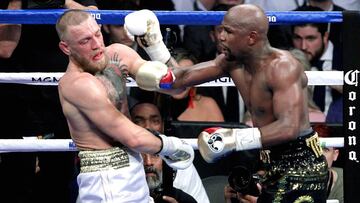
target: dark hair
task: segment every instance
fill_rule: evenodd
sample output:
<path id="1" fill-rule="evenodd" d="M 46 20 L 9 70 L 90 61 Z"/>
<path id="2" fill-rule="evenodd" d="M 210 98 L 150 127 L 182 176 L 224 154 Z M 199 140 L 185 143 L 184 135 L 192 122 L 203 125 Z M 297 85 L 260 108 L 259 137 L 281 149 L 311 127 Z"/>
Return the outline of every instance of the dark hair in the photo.
<path id="1" fill-rule="evenodd" d="M 324 36 L 325 32 L 328 31 L 328 23 L 307 23 L 303 24 L 295 24 L 291 26 L 291 30 L 293 34 L 294 32 L 295 27 L 300 27 L 311 26 L 317 28 L 318 30 L 321 34 L 321 36 Z M 324 10 L 318 7 L 310 6 L 303 6 L 296 10 L 297 11 L 309 11 L 313 12 L 318 11 L 324 11 Z"/>
<path id="2" fill-rule="evenodd" d="M 235 5 L 220 4 L 218 4 L 214 6 L 211 10 L 212 11 L 227 11 L 232 7 Z"/>
<path id="3" fill-rule="evenodd" d="M 173 52 L 174 52 L 174 58 L 178 63 L 181 60 L 186 59 L 191 60 L 194 64 L 198 63 L 198 61 L 196 57 L 190 53 L 187 49 L 179 47 L 177 48 L 175 48 Z"/>

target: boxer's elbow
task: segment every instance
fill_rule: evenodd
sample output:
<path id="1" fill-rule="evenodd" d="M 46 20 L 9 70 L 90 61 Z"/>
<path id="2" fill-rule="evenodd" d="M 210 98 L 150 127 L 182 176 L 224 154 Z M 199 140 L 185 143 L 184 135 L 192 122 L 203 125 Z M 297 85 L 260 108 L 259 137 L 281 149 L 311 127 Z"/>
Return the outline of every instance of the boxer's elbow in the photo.
<path id="1" fill-rule="evenodd" d="M 0 47 L 2 47 L 2 49 L 0 49 L 0 58 L 7 59 L 11 57 L 16 47 L 17 46 L 2 46 L 0 42 Z"/>
<path id="2" fill-rule="evenodd" d="M 281 128 L 279 129 L 282 129 L 282 132 L 284 140 L 287 141 L 295 140 L 298 136 L 300 131 L 300 124 L 298 122 L 284 121 Z"/>
<path id="3" fill-rule="evenodd" d="M 0 58 L 7 59 L 11 57 L 12 56 L 12 52 L 8 52 L 0 51 Z"/>

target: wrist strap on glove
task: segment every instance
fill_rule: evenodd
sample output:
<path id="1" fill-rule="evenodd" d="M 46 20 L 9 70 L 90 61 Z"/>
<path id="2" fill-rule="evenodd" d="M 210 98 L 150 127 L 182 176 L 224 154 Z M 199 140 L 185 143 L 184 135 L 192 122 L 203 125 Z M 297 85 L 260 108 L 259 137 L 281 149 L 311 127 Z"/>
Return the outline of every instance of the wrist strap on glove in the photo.
<path id="1" fill-rule="evenodd" d="M 257 128 L 246 128 L 242 129 L 233 129 L 236 137 L 236 151 L 248 150 L 253 149 L 258 149 L 262 148 L 261 137 L 261 133 L 259 129 Z"/>

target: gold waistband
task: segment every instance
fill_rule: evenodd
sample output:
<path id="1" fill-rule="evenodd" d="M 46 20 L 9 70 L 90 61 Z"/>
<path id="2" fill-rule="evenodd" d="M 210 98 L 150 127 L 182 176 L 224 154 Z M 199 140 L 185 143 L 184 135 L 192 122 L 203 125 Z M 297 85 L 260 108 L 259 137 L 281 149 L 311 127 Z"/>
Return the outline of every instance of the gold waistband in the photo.
<path id="1" fill-rule="evenodd" d="M 296 140 L 283 144 L 282 145 L 273 147 L 267 150 L 261 150 L 260 153 L 260 160 L 261 160 L 265 163 L 270 163 L 270 160 L 281 160 L 287 157 L 292 157 L 294 158 L 303 156 L 303 152 L 308 149 L 312 151 L 312 152 L 317 158 L 321 156 L 323 153 L 318 136 L 317 132 L 315 132 L 311 135 L 309 135 L 301 137 Z"/>
<path id="2" fill-rule="evenodd" d="M 119 147 L 109 148 L 111 149 L 101 150 L 91 150 L 81 151 L 79 152 L 80 164 L 80 172 L 83 173 L 101 171 L 114 169 L 118 169 L 129 166 L 129 157 L 126 151 L 123 149 Z"/>

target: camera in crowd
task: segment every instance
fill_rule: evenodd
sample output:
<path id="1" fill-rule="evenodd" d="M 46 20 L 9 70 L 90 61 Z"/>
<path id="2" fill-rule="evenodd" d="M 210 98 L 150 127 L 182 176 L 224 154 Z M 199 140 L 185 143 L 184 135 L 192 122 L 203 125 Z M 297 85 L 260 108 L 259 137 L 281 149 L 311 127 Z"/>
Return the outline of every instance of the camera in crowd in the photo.
<path id="1" fill-rule="evenodd" d="M 165 195 L 164 192 L 163 186 L 161 186 L 159 187 L 154 189 L 152 195 L 153 198 L 155 203 L 165 203 L 168 201 L 166 201 L 161 198 Z"/>
<path id="2" fill-rule="evenodd" d="M 57 9 L 55 8 L 61 9 L 59 8 L 64 8 L 65 2 L 65 0 L 28 0 L 26 9 L 27 8 L 30 9 Z"/>
<path id="3" fill-rule="evenodd" d="M 237 166 L 232 169 L 228 178 L 228 182 L 229 184 L 235 191 L 245 195 L 259 196 L 260 193 L 258 188 L 257 187 L 257 183 L 261 182 L 260 181 L 260 177 L 256 174 L 252 174 L 250 170 L 243 166 Z"/>

